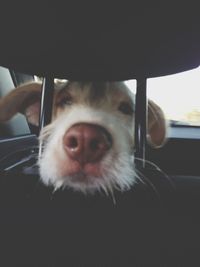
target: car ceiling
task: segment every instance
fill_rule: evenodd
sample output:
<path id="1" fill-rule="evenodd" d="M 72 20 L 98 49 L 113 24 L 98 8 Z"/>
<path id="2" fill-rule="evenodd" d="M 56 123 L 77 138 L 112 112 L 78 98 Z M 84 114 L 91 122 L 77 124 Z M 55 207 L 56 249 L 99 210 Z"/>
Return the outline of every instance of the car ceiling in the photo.
<path id="1" fill-rule="evenodd" d="M 51 75 L 58 78 L 64 78 L 74 80 L 123 80 L 141 77 L 153 77 L 171 74 L 191 69 L 200 65 L 200 20 L 198 4 L 191 1 L 186 4 L 182 2 L 156 1 L 133 1 L 129 4 L 122 1 L 115 1 L 115 4 L 107 3 L 97 3 L 96 1 L 76 3 L 76 1 L 68 2 L 64 4 L 44 1 L 38 5 L 34 2 L 29 5 L 15 2 L 11 5 L 1 5 L 0 27 L 1 36 L 0 49 L 0 64 L 18 71 L 43 76 Z"/>

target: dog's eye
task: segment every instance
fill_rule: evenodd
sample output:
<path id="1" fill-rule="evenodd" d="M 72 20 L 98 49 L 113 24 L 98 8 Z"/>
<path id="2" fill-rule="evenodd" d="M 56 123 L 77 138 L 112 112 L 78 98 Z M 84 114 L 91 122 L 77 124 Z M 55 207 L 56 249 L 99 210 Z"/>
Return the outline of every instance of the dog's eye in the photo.
<path id="1" fill-rule="evenodd" d="M 63 107 L 67 105 L 72 105 L 72 97 L 69 95 L 65 96 L 64 96 L 58 101 L 58 105 L 61 107 Z"/>
<path id="2" fill-rule="evenodd" d="M 133 113 L 133 107 L 127 102 L 121 102 L 118 108 L 119 111 L 126 115 L 132 115 Z"/>

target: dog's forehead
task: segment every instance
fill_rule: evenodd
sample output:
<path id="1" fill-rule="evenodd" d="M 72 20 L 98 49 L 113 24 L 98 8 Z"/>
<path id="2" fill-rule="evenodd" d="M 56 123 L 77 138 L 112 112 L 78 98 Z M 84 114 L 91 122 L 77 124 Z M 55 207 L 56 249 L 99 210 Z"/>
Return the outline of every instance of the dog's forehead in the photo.
<path id="1" fill-rule="evenodd" d="M 95 102 L 99 101 L 103 99 L 110 98 L 122 100 L 127 100 L 134 104 L 134 97 L 132 93 L 128 87 L 126 86 L 124 82 L 85 82 L 69 81 L 56 87 L 57 95 L 62 94 L 66 92 L 68 92 L 74 96 L 77 97 L 84 99 L 83 98 L 91 102 Z"/>

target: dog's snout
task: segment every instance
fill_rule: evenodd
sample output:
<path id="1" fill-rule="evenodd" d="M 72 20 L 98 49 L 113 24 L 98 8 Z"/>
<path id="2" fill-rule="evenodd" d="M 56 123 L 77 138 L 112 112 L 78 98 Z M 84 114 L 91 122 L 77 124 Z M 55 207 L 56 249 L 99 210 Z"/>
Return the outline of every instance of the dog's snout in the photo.
<path id="1" fill-rule="evenodd" d="M 63 140 L 65 150 L 68 156 L 73 160 L 75 160 L 82 164 L 87 163 L 96 162 L 103 158 L 107 151 L 111 148 L 112 144 L 112 140 L 110 134 L 102 127 L 97 125 L 82 123 L 72 126 L 65 134 Z"/>

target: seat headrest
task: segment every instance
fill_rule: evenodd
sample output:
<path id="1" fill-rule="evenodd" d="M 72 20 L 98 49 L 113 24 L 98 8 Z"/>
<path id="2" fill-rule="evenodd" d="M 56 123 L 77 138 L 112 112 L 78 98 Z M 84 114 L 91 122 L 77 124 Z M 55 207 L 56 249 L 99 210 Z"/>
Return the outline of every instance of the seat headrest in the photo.
<path id="1" fill-rule="evenodd" d="M 120 2 L 113 5 L 107 3 L 99 5 L 92 3 L 88 6 L 84 1 L 78 5 L 68 2 L 64 5 L 52 2 L 47 5 L 42 3 L 38 5 L 26 6 L 19 3 L 14 7 L 1 7 L 0 28 L 1 35 L 0 50 L 0 64 L 26 73 L 36 74 L 40 76 L 52 75 L 58 78 L 64 78 L 72 80 L 123 80 L 141 77 L 152 77 L 171 74 L 191 69 L 200 65 L 200 34 L 199 27 L 200 18 L 198 5 L 187 3 L 175 4 L 171 5 L 167 2 L 155 4 L 151 3 L 141 4 L 141 1 L 135 1 L 131 6 Z"/>

